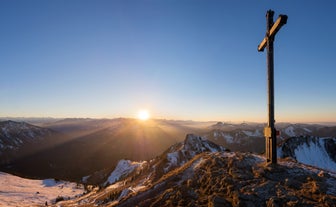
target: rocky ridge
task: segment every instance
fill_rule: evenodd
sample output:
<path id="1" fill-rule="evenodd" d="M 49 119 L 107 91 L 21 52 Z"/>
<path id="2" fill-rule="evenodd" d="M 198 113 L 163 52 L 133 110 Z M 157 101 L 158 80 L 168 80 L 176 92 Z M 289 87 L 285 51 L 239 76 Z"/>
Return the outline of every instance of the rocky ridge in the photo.
<path id="1" fill-rule="evenodd" d="M 99 190 L 93 191 L 78 199 L 58 203 L 62 206 L 92 206 L 96 205 L 103 206 L 275 206 L 336 206 L 336 177 L 335 173 L 299 163 L 290 158 L 280 159 L 278 165 L 265 165 L 265 157 L 249 153 L 229 152 L 205 139 L 192 135 L 188 135 L 185 141 L 173 146 L 160 156 L 133 170 L 113 184 Z M 176 155 L 174 159 L 170 158 L 172 152 Z"/>

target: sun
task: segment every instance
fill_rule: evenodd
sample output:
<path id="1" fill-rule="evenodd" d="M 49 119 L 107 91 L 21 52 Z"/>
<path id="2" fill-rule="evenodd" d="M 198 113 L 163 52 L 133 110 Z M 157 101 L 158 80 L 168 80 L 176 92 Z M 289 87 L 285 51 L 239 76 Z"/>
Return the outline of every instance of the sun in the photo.
<path id="1" fill-rule="evenodd" d="M 148 110 L 141 110 L 139 111 L 137 116 L 139 120 L 145 121 L 149 119 L 150 118 L 150 114 L 149 114 Z"/>

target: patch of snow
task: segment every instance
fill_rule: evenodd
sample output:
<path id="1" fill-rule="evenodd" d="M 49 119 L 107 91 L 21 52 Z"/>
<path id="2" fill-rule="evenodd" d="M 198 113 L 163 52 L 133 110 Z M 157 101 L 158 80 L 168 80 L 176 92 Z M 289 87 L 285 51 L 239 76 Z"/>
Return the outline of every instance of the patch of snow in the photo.
<path id="1" fill-rule="evenodd" d="M 202 142 L 203 138 L 201 138 L 201 137 L 190 134 L 188 134 L 185 140 L 183 148 L 188 151 L 202 151 L 202 148 L 205 148 L 202 146 Z"/>
<path id="2" fill-rule="evenodd" d="M 178 159 L 178 152 L 171 152 L 173 153 L 168 153 L 167 155 L 167 159 L 171 164 L 176 165 L 177 165 Z"/>
<path id="3" fill-rule="evenodd" d="M 206 148 L 210 150 L 210 152 L 219 152 L 219 150 L 210 146 L 208 142 L 205 142 L 203 143 Z M 220 151 L 223 151 L 224 150 L 221 146 L 220 149 Z M 205 150 L 203 147 L 202 150 Z"/>
<path id="4" fill-rule="evenodd" d="M 287 127 L 285 130 L 285 132 L 288 136 L 292 137 L 296 136 L 294 131 L 294 127 L 292 126 Z"/>
<path id="5" fill-rule="evenodd" d="M 282 147 L 277 147 L 277 157 L 279 158 L 283 157 L 283 154 Z"/>
<path id="6" fill-rule="evenodd" d="M 118 199 L 119 200 L 120 200 L 124 197 L 128 195 L 130 192 L 130 190 L 131 189 L 127 188 L 123 190 L 122 191 Z"/>
<path id="7" fill-rule="evenodd" d="M 266 158 L 264 156 L 258 155 L 253 154 L 253 156 L 257 164 L 258 163 L 265 162 Z"/>
<path id="8" fill-rule="evenodd" d="M 258 137 L 262 136 L 262 135 L 259 130 L 255 130 L 254 132 L 243 130 L 243 133 L 248 136 L 251 137 Z"/>
<path id="9" fill-rule="evenodd" d="M 233 142 L 234 138 L 229 134 L 224 134 L 223 132 L 222 136 L 226 141 L 227 143 L 232 144 L 234 141 Z"/>
<path id="10" fill-rule="evenodd" d="M 91 175 L 86 176 L 82 177 L 82 179 L 81 179 L 83 183 L 86 183 L 89 178 Z"/>
<path id="11" fill-rule="evenodd" d="M 14 206 L 44 206 L 45 202 L 48 202 L 48 204 L 52 204 L 59 195 L 65 198 L 78 196 L 82 194 L 84 190 L 83 186 L 73 183 L 62 181 L 57 182 L 53 179 L 41 180 L 34 180 L 26 179 L 11 175 L 6 173 L 0 172 L 0 206 L 5 206 L 9 207 Z"/>
<path id="12" fill-rule="evenodd" d="M 123 190 L 117 200 L 119 201 L 124 197 L 128 195 L 130 193 L 135 193 L 141 190 L 146 188 L 146 186 L 140 185 L 139 185 L 135 187 L 129 187 Z"/>
<path id="13" fill-rule="evenodd" d="M 198 169 L 202 164 L 205 160 L 202 158 L 198 160 L 193 164 L 193 169 Z"/>
<path id="14" fill-rule="evenodd" d="M 336 172 L 336 163 L 331 159 L 323 146 L 324 146 L 324 139 L 319 139 L 319 141 L 315 143 L 316 142 L 310 142 L 309 145 L 306 143 L 297 147 L 295 151 L 296 160 L 299 162 L 317 167 L 335 172 Z"/>
<path id="15" fill-rule="evenodd" d="M 52 187 L 58 184 L 57 183 L 54 179 L 46 179 L 44 180 L 43 181 L 43 185 L 46 187 Z"/>
<path id="16" fill-rule="evenodd" d="M 222 157 L 224 157 L 231 158 L 236 156 L 236 153 L 234 152 L 224 152 L 223 154 L 222 152 Z"/>
<path id="17" fill-rule="evenodd" d="M 312 130 L 305 128 L 303 128 L 306 132 L 311 133 L 312 131 Z"/>
<path id="18" fill-rule="evenodd" d="M 169 153 L 167 154 L 167 158 L 168 162 L 166 167 L 164 168 L 164 172 L 168 172 L 170 167 L 173 166 L 177 166 L 178 164 L 178 158 L 179 156 L 178 151 L 174 151 L 176 152 Z"/>
<path id="19" fill-rule="evenodd" d="M 8 130 L 8 128 L 7 127 L 3 127 L 2 130 L 3 134 L 4 132 L 5 137 L 9 137 Z"/>
<path id="20" fill-rule="evenodd" d="M 16 146 L 20 145 L 19 144 L 17 141 L 18 140 L 15 140 L 13 141 Z"/>
<path id="21" fill-rule="evenodd" d="M 106 184 L 112 184 L 116 182 L 122 177 L 134 171 L 137 167 L 141 167 L 147 161 L 141 162 L 133 162 L 129 160 L 120 160 L 117 165 L 113 172 L 110 175 L 105 183 Z"/>
<path id="22" fill-rule="evenodd" d="M 135 187 L 130 187 L 126 188 L 123 190 L 122 190 L 120 195 L 118 199 L 117 200 L 119 201 L 124 197 L 131 193 L 136 193 L 141 190 L 146 188 L 146 186 L 140 185 L 139 185 Z"/>

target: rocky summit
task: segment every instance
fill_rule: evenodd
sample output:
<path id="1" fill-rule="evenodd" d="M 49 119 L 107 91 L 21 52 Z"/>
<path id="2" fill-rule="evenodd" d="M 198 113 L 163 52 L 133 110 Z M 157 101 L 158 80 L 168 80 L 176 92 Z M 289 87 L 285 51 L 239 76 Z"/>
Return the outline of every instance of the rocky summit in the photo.
<path id="1" fill-rule="evenodd" d="M 132 169 L 118 178 L 114 183 L 101 188 L 97 188 L 76 199 L 57 203 L 58 206 L 184 206 L 265 206 L 269 207 L 284 206 L 336 206 L 336 176 L 333 172 L 302 164 L 291 158 L 279 159 L 278 165 L 267 165 L 263 156 L 249 153 L 229 152 L 203 138 L 189 134 L 185 141 L 170 148 L 160 156 L 152 160 L 136 166 L 132 165 Z M 190 148 L 190 144 L 195 147 Z"/>

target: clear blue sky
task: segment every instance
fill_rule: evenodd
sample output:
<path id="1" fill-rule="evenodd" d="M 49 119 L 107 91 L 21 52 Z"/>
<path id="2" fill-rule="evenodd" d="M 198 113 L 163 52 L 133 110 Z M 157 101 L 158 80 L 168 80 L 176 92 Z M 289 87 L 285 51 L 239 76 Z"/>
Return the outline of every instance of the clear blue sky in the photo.
<path id="1" fill-rule="evenodd" d="M 267 121 L 266 84 L 266 53 L 257 53 L 257 46 L 265 36 L 266 24 L 265 14 L 269 8 L 275 11 L 275 20 L 280 13 L 288 15 L 288 23 L 278 33 L 275 42 L 275 101 L 277 121 L 305 122 L 320 121 L 336 121 L 336 26 L 336 2 L 331 0 L 320 2 L 313 0 L 296 1 L 288 0 L 281 1 L 251 0 L 240 1 L 218 0 L 129 0 L 99 1 L 75 0 L 35 1 L 1 0 L 0 5 L 0 117 L 9 116 L 24 117 L 134 117 L 138 109 L 147 108 L 155 118 L 230 121 Z"/>

